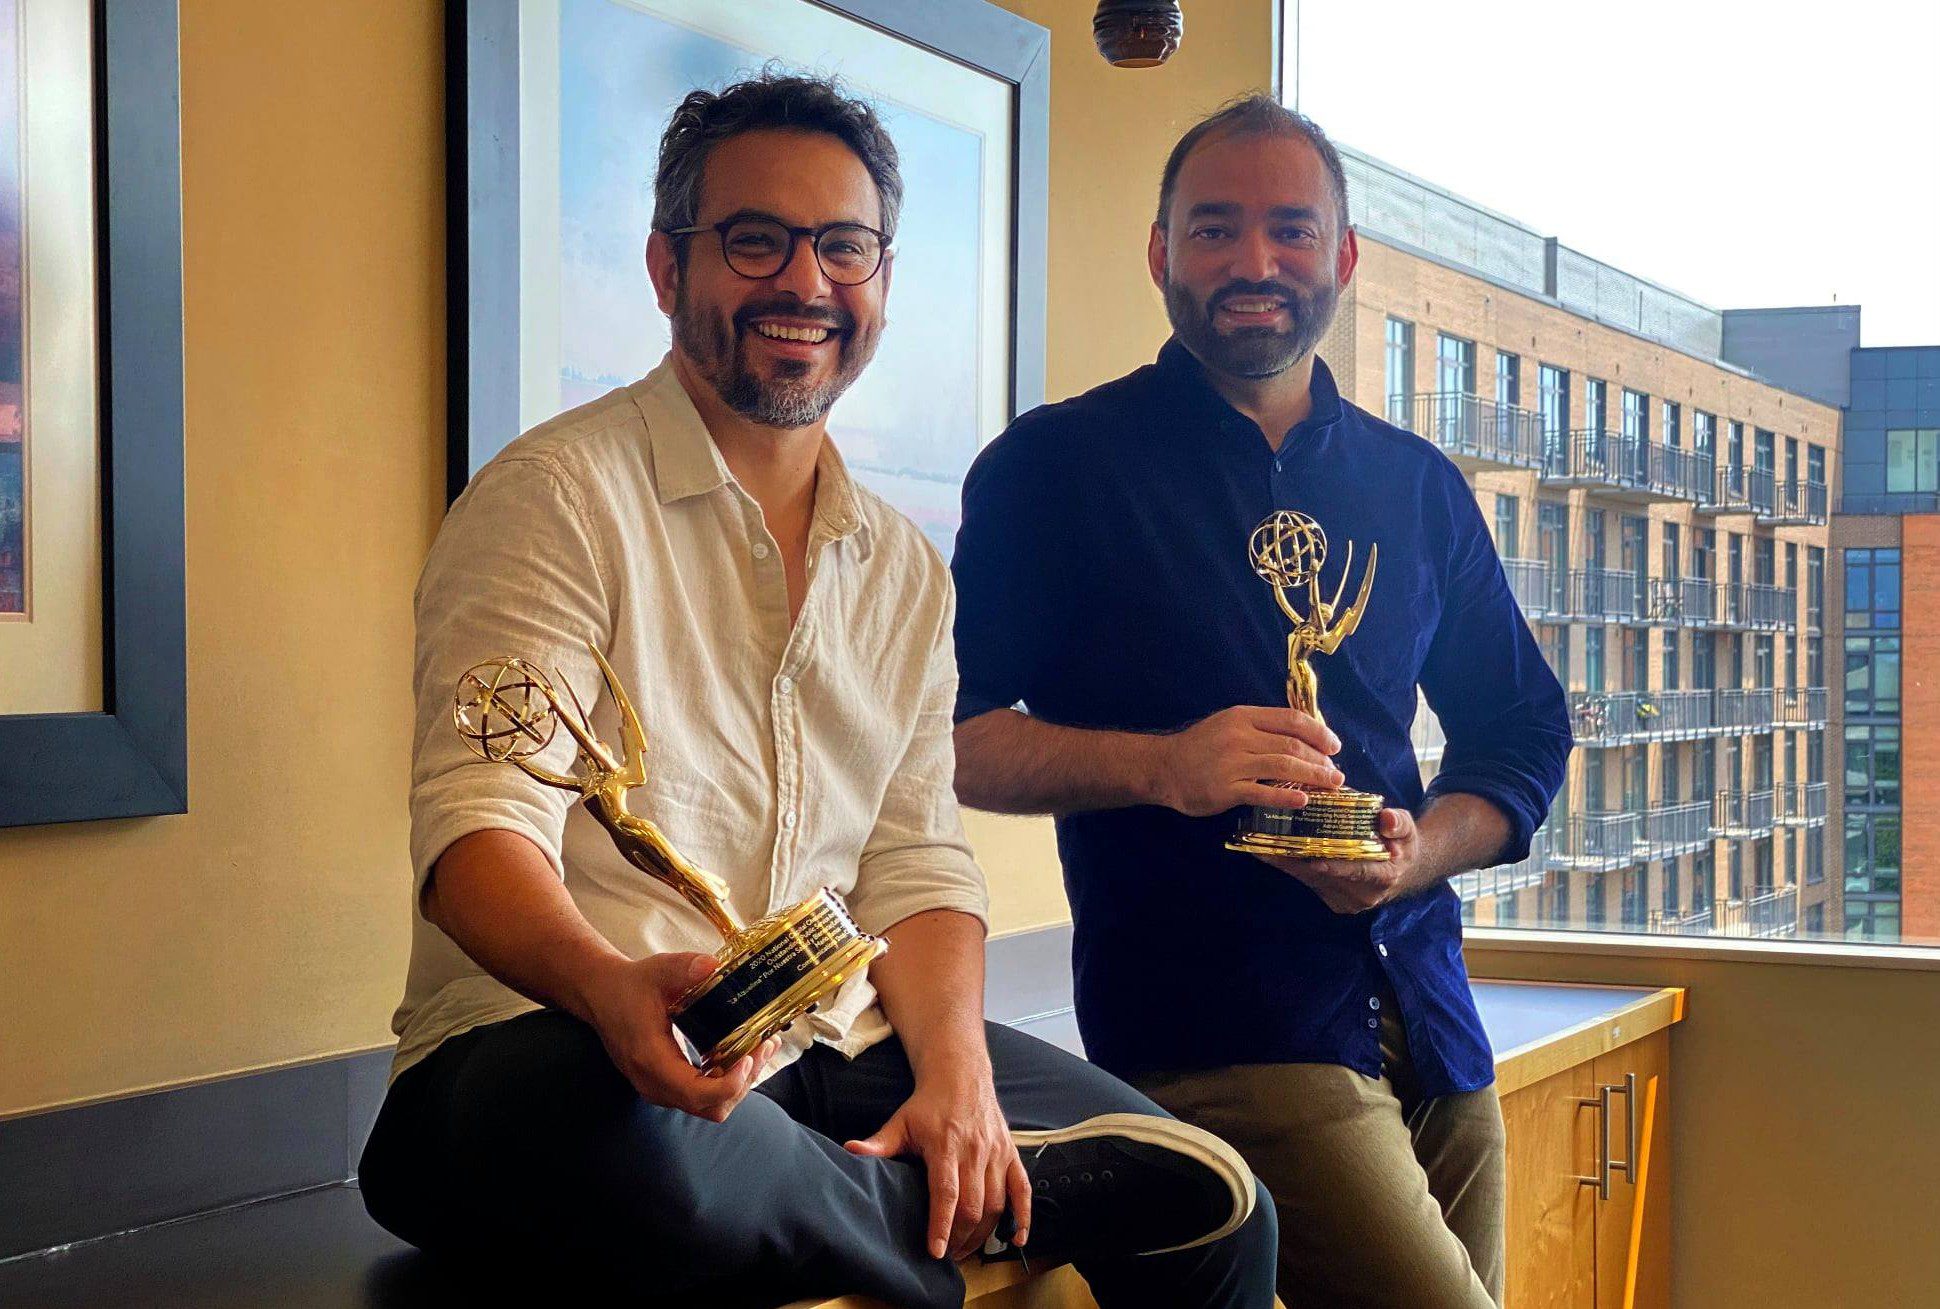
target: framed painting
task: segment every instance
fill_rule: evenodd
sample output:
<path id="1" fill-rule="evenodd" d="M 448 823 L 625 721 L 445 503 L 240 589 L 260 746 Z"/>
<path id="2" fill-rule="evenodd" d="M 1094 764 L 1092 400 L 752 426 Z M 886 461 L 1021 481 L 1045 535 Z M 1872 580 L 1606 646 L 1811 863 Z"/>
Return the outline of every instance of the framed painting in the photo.
<path id="1" fill-rule="evenodd" d="M 187 799 L 184 630 L 181 255 L 177 10 L 170 0 L 0 0 L 0 827 L 185 812 Z"/>
<path id="2" fill-rule="evenodd" d="M 475 470 L 525 428 L 647 373 L 668 350 L 669 328 L 656 306 L 643 263 L 659 137 L 673 109 L 689 90 L 720 87 L 769 65 L 834 75 L 877 107 L 899 150 L 906 191 L 887 326 L 875 361 L 830 413 L 829 429 L 857 477 L 917 523 L 947 557 L 954 543 L 962 477 L 980 446 L 1043 396 L 1049 33 L 983 0 L 736 0 L 450 0 L 450 494 L 455 497 Z"/>

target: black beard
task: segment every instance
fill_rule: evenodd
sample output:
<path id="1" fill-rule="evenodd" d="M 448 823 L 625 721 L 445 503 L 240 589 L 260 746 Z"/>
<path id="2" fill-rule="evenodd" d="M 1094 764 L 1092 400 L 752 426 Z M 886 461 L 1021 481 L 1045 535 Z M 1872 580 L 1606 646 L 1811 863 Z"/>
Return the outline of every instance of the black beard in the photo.
<path id="1" fill-rule="evenodd" d="M 1180 340 L 1204 365 L 1229 375 L 1243 377 L 1269 377 L 1285 371 L 1314 349 L 1332 321 L 1338 304 L 1338 290 L 1330 285 L 1307 294 L 1283 283 L 1230 283 L 1200 303 L 1181 283 L 1168 278 L 1163 293 L 1169 321 Z M 1217 305 L 1225 299 L 1265 295 L 1284 300 L 1291 325 L 1285 330 L 1268 327 L 1243 328 L 1231 333 L 1221 333 L 1212 322 Z"/>
<path id="2" fill-rule="evenodd" d="M 849 315 L 833 310 L 810 310 L 795 300 L 759 302 L 743 306 L 732 321 L 694 306 L 687 300 L 684 283 L 678 290 L 671 320 L 673 339 L 692 360 L 723 401 L 738 414 L 760 425 L 793 430 L 818 423 L 853 383 L 875 353 L 880 329 L 861 330 Z M 741 339 L 749 320 L 769 311 L 821 322 L 840 335 L 836 372 L 827 382 L 817 385 L 803 381 L 811 366 L 799 360 L 780 360 L 771 379 L 764 379 L 749 367 Z"/>

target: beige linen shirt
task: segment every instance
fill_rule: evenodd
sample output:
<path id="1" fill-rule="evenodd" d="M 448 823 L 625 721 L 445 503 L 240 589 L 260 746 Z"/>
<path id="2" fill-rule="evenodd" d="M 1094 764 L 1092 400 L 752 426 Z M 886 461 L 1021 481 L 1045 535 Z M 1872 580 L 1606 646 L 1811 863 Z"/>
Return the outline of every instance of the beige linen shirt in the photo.
<path id="1" fill-rule="evenodd" d="M 717 949 L 720 939 L 692 906 L 627 862 L 573 794 L 536 783 L 512 765 L 476 759 L 453 726 L 452 704 L 460 674 L 483 660 L 516 654 L 564 677 L 588 707 L 596 733 L 618 747 L 618 718 L 584 642 L 598 642 L 628 690 L 648 732 L 648 782 L 630 798 L 691 861 L 727 881 L 735 911 L 746 922 L 833 885 L 865 931 L 879 933 L 917 912 L 947 908 L 987 919 L 987 891 L 962 829 L 953 790 L 953 594 L 946 565 L 913 525 L 852 479 L 830 441 L 820 452 L 804 606 L 791 627 L 783 559 L 755 501 L 735 482 L 668 360 L 645 378 L 529 431 L 483 468 L 449 512 L 416 590 L 415 741 L 412 784 L 413 940 L 393 1077 L 458 1032 L 538 1008 L 482 970 L 421 913 L 422 891 L 435 861 L 459 837 L 488 828 L 518 831 L 543 850 L 588 922 L 627 956 Z M 852 1057 L 890 1032 L 865 975 L 788 1033 L 770 1073 L 820 1039 Z M 572 747 L 564 730 L 534 761 L 556 772 L 570 772 Z"/>

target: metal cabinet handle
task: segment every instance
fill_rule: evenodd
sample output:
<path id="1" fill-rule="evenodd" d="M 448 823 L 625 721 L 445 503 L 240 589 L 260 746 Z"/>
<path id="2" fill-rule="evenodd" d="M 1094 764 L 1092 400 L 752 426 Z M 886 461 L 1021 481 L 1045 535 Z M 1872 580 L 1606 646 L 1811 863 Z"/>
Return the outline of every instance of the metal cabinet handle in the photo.
<path id="1" fill-rule="evenodd" d="M 1596 1107 L 1599 1119 L 1594 1173 L 1587 1175 L 1576 1175 L 1579 1184 L 1597 1187 L 1599 1199 L 1610 1199 L 1610 1180 L 1612 1172 L 1621 1171 L 1634 1187 L 1638 1128 L 1638 1107 L 1636 1093 L 1636 1073 L 1626 1073 L 1622 1084 L 1601 1084 L 1597 1097 L 1578 1097 L 1578 1104 Z M 1626 1128 L 1625 1157 L 1619 1160 L 1614 1157 L 1611 1147 L 1611 1100 L 1614 1095 L 1623 1095 L 1626 1101 Z"/>

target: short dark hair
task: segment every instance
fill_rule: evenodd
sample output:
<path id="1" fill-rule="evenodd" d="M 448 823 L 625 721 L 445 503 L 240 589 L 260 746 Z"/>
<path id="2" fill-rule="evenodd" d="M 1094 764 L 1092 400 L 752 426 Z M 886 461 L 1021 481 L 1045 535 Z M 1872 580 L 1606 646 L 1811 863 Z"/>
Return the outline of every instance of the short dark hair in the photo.
<path id="1" fill-rule="evenodd" d="M 1253 92 L 1235 99 L 1189 129 L 1172 149 L 1163 171 L 1156 218 L 1162 229 L 1168 223 L 1171 201 L 1177 177 L 1187 156 L 1205 139 L 1214 135 L 1289 137 L 1303 139 L 1318 153 L 1330 176 L 1342 231 L 1349 225 L 1347 183 L 1340 154 L 1321 128 L 1309 118 L 1283 105 L 1265 92 Z"/>
<path id="2" fill-rule="evenodd" d="M 867 103 L 847 95 L 838 79 L 788 75 L 771 66 L 718 92 L 699 90 L 689 93 L 674 112 L 662 136 L 655 179 L 653 225 L 663 232 L 696 224 L 706 163 L 714 148 L 727 139 L 750 131 L 777 130 L 829 133 L 844 142 L 862 162 L 878 189 L 883 231 L 893 239 L 904 194 L 897 150 L 875 111 Z"/>

